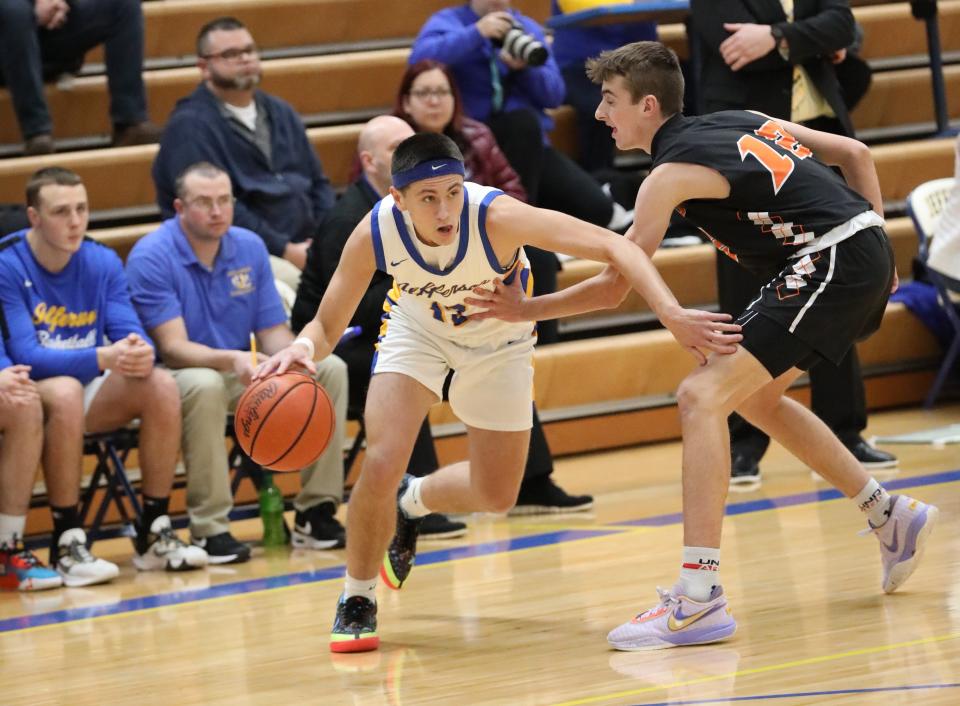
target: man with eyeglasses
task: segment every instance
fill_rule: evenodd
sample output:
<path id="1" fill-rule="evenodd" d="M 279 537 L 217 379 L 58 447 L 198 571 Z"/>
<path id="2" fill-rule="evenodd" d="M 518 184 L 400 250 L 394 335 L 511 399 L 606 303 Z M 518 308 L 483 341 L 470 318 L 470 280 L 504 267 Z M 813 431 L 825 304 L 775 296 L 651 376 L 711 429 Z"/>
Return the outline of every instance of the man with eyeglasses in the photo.
<path id="1" fill-rule="evenodd" d="M 133 302 L 165 365 L 170 368 L 180 390 L 183 419 L 182 452 L 187 472 L 187 501 L 192 542 L 206 550 L 212 563 L 240 563 L 250 558 L 250 547 L 231 536 L 228 519 L 232 498 L 224 440 L 224 421 L 250 381 L 254 366 L 249 348 L 250 335 L 254 333 L 260 350 L 269 355 L 291 344 L 294 338 L 273 279 L 265 246 L 256 233 L 233 225 L 234 203 L 229 175 L 213 164 L 202 162 L 189 166 L 176 180 L 175 216 L 138 242 L 128 258 L 127 267 Z M 317 379 L 332 397 L 337 414 L 334 436 L 325 454 L 301 472 L 302 489 L 294 501 L 296 512 L 292 542 L 297 548 L 330 549 L 344 546 L 344 529 L 334 516 L 342 499 L 343 481 L 342 452 L 347 400 L 347 369 L 343 361 L 333 356 L 326 365 L 318 366 Z"/>
<path id="2" fill-rule="evenodd" d="M 198 66 L 203 80 L 193 93 L 179 101 L 166 126 L 153 168 L 158 204 L 165 219 L 174 216 L 175 179 L 189 165 L 205 160 L 218 166 L 230 176 L 236 198 L 234 224 L 257 233 L 266 243 L 276 277 L 296 290 L 310 242 L 334 200 L 334 193 L 296 112 L 286 101 L 257 89 L 262 76 L 258 50 L 250 32 L 238 19 L 222 16 L 203 25 L 197 39 Z"/>

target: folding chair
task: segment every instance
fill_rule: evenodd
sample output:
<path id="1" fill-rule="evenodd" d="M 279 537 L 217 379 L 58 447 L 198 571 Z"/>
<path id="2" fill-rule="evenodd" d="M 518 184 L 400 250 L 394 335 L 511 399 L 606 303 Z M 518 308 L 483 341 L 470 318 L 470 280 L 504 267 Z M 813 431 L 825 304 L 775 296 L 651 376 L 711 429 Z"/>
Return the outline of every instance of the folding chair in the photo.
<path id="1" fill-rule="evenodd" d="M 82 495 L 79 512 L 81 524 L 88 528 L 87 536 L 90 547 L 102 533 L 102 527 L 105 516 L 111 504 L 115 506 L 127 531 L 132 533 L 142 516 L 142 510 L 135 490 L 126 473 L 125 463 L 131 449 L 138 445 L 139 437 L 138 427 L 132 426 L 110 432 L 84 435 L 84 454 L 96 456 L 97 464 L 86 489 Z M 97 491 L 102 488 L 104 492 L 98 504 L 92 521 L 88 525 L 87 518 L 94 504 Z"/>
<path id="2" fill-rule="evenodd" d="M 907 197 L 907 210 L 915 226 L 919 242 L 919 260 L 925 265 L 927 264 L 930 242 L 935 235 L 940 215 L 946 204 L 955 182 L 955 178 L 942 178 L 926 182 L 915 188 Z M 950 291 L 960 295 L 960 283 L 943 276 L 928 266 L 926 271 L 931 282 L 937 291 L 938 301 L 953 329 L 953 336 L 935 379 L 924 401 L 924 406 L 929 409 L 935 402 L 952 369 L 960 356 L 960 316 L 950 297 Z"/>

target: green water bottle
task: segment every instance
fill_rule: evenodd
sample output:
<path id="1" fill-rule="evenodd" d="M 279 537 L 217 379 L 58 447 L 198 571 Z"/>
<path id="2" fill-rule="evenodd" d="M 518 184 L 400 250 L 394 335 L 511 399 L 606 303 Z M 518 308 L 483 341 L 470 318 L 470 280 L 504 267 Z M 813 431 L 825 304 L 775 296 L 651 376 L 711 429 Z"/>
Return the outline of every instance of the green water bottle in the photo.
<path id="1" fill-rule="evenodd" d="M 281 546 L 286 545 L 286 539 L 283 516 L 284 504 L 283 498 L 279 488 L 275 485 L 272 472 L 264 471 L 259 493 L 259 501 L 260 513 L 263 525 L 263 534 L 262 543 L 264 547 Z"/>

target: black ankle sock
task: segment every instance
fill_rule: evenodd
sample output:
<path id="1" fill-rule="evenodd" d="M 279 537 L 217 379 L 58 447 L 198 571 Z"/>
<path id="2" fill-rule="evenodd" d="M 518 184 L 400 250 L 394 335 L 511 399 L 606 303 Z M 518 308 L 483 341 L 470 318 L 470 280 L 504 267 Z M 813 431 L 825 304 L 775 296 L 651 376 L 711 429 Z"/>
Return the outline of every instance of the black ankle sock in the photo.
<path id="1" fill-rule="evenodd" d="M 157 498 L 143 495 L 142 501 L 142 519 L 140 529 L 140 534 L 144 536 L 148 534 L 153 521 L 159 517 L 168 514 L 169 497 Z"/>
<path id="2" fill-rule="evenodd" d="M 54 524 L 51 540 L 51 555 L 55 557 L 60 537 L 65 531 L 81 526 L 77 505 L 61 507 L 50 506 Z"/>

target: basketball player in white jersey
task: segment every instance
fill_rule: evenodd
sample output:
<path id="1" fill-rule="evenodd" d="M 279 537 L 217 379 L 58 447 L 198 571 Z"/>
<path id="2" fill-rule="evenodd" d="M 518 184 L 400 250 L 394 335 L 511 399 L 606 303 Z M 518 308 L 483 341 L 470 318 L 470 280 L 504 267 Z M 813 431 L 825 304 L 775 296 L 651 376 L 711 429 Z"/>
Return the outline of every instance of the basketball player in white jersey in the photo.
<path id="1" fill-rule="evenodd" d="M 464 181 L 463 158 L 455 144 L 444 135 L 424 133 L 411 136 L 397 147 L 391 163 L 393 187 L 353 232 L 316 315 L 293 344 L 259 367 L 256 378 L 299 365 L 312 369 L 313 361 L 331 353 L 377 268 L 393 276 L 395 284 L 384 305 L 384 319 L 364 414 L 368 445 L 360 477 L 351 494 L 347 526 L 347 574 L 331 637 L 332 652 L 364 652 L 378 648 L 375 593 L 378 569 L 388 586 L 399 589 L 409 573 L 414 559 L 419 519 L 429 513 L 506 512 L 515 502 L 524 467 L 532 415 L 534 322 L 471 321 L 472 310 L 464 302 L 475 287 L 489 287 L 518 278 L 527 291 L 533 290 L 523 244 L 612 264 L 644 283 L 647 297 L 670 296 L 648 257 L 628 239 L 556 212 L 534 208 L 493 189 Z M 402 477 L 417 431 L 430 406 L 439 401 L 448 371 L 455 370 L 448 395 L 452 409 L 468 428 L 470 460 L 444 468 L 424 478 Z M 733 353 L 739 334 L 727 315 L 688 310 L 675 333 L 690 346 L 721 353 Z"/>

